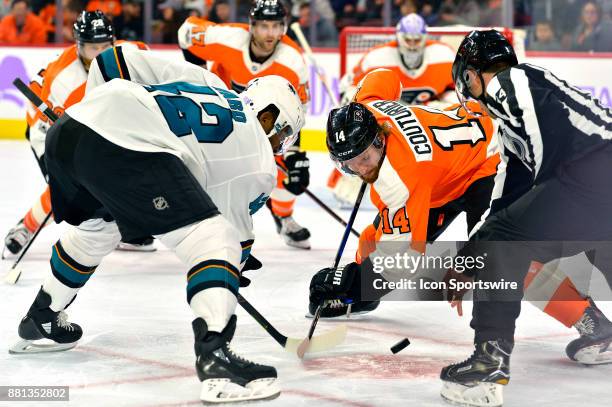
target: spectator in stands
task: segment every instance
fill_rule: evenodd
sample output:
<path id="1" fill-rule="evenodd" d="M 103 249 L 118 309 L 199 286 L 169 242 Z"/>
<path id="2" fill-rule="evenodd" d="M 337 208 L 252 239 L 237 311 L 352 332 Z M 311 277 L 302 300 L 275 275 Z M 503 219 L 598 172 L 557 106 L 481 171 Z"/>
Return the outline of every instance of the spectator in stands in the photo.
<path id="1" fill-rule="evenodd" d="M 537 23 L 533 32 L 533 40 L 529 42 L 529 49 L 536 51 L 560 51 L 562 48 L 560 43 L 557 39 L 554 32 L 551 22 L 547 20 Z"/>
<path id="2" fill-rule="evenodd" d="M 503 26 L 502 15 L 502 0 L 487 0 L 482 8 L 480 16 L 480 20 L 479 25 L 485 27 L 498 27 Z"/>
<path id="3" fill-rule="evenodd" d="M 231 10 L 228 0 L 215 0 L 208 16 L 209 20 L 215 23 L 226 23 L 230 22 Z"/>
<path id="4" fill-rule="evenodd" d="M 99 10 L 101 11 L 110 18 L 113 19 L 118 16 L 122 13 L 122 5 L 120 0 L 89 0 L 86 7 L 86 11 L 94 11 Z"/>
<path id="5" fill-rule="evenodd" d="M 0 0 L 0 18 L 4 17 L 6 15 L 10 12 L 11 4 L 11 0 Z"/>
<path id="6" fill-rule="evenodd" d="M 157 38 L 156 40 L 165 43 L 169 43 L 176 44 L 178 41 L 177 33 L 179 28 L 185 19 L 185 12 L 182 11 L 183 5 L 182 0 L 166 0 L 158 6 L 162 17 L 161 23 L 158 27 Z"/>
<path id="7" fill-rule="evenodd" d="M 382 14 L 385 0 L 358 0 L 356 7 L 357 17 L 360 21 L 360 25 L 373 26 L 383 26 L 383 21 Z"/>
<path id="8" fill-rule="evenodd" d="M 118 39 L 134 41 L 142 41 L 144 33 L 144 23 L 142 13 L 142 0 L 124 0 L 121 14 L 113 19 L 113 23 L 117 38 Z"/>
<path id="9" fill-rule="evenodd" d="M 313 44 L 317 46 L 330 47 L 337 46 L 338 35 L 336 30 L 332 23 L 321 17 L 316 12 L 313 14 L 310 2 L 305 2 L 300 5 L 298 22 L 307 40 L 310 40 L 311 21 L 314 19 L 316 34 L 316 42 Z M 297 41 L 292 30 L 289 30 L 288 34 L 292 38 Z"/>
<path id="10" fill-rule="evenodd" d="M 12 0 L 10 13 L 3 17 L 0 23 L 0 43 L 15 45 L 24 45 L 28 44 L 39 45 L 47 43 L 47 32 L 44 24 L 40 18 L 31 12 L 28 0 Z"/>
<path id="11" fill-rule="evenodd" d="M 422 5 L 419 13 L 425 21 L 428 26 L 433 26 L 437 25 L 438 16 L 431 1 L 425 1 Z"/>
<path id="12" fill-rule="evenodd" d="M 573 37 L 572 50 L 579 51 L 592 51 L 599 52 L 612 51 L 612 23 L 608 22 L 602 22 L 601 8 L 597 2 L 593 1 L 589 1 L 583 6 L 581 16 L 581 24 L 577 27 Z"/>
<path id="13" fill-rule="evenodd" d="M 70 43 L 74 42 L 73 31 L 73 23 L 77 20 L 78 16 L 84 9 L 84 5 L 78 0 L 62 0 L 63 16 L 63 24 L 61 34 L 62 41 L 66 43 Z M 55 30 L 56 6 L 54 0 L 47 0 L 47 3 L 43 5 L 38 15 L 46 26 L 47 32 L 47 40 L 50 42 L 54 40 L 55 36 Z"/>
<path id="14" fill-rule="evenodd" d="M 471 26 L 477 26 L 480 19 L 480 8 L 478 4 L 475 0 L 466 0 L 458 2 L 454 0 L 445 0 L 440 7 L 438 15 L 438 24 L 443 26 L 459 24 Z"/>
<path id="15" fill-rule="evenodd" d="M 357 6 L 357 0 L 331 0 L 330 3 L 336 15 L 336 26 L 339 32 L 343 28 L 347 26 L 352 26 L 359 25 L 359 22 L 356 8 Z"/>
<path id="16" fill-rule="evenodd" d="M 582 8 L 588 0 L 558 0 L 553 9 L 553 16 L 552 20 L 554 24 L 555 31 L 559 37 L 562 49 L 565 50 L 571 50 L 573 41 L 573 35 L 577 25 L 577 17 L 580 16 Z M 545 8 L 539 14 L 539 16 L 545 15 Z"/>
<path id="17" fill-rule="evenodd" d="M 208 16 L 208 12 L 209 8 L 204 0 L 187 0 L 184 4 L 184 9 L 187 13 L 187 17 L 192 16 L 196 17 L 205 18 Z"/>

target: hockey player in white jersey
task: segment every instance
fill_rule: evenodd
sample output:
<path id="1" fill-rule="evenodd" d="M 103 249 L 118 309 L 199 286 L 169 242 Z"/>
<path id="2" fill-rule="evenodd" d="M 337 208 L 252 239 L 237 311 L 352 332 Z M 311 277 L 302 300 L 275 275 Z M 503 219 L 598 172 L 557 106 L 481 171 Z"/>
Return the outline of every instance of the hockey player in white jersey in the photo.
<path id="1" fill-rule="evenodd" d="M 231 91 L 213 74 L 186 62 L 167 60 L 137 51 L 123 53 L 120 58 L 111 48 L 98 57 L 92 69 L 86 95 L 82 102 L 71 107 L 50 129 L 47 138 L 46 155 L 53 208 L 58 223 L 63 220 L 72 225 L 53 247 L 50 272 L 19 328 L 20 341 L 10 349 L 11 353 L 28 353 L 71 349 L 82 336 L 82 328 L 68 321 L 64 311 L 74 300 L 79 289 L 85 285 L 103 258 L 114 249 L 119 239 L 153 235 L 174 252 L 187 266 L 187 300 L 196 317 L 192 324 L 195 337 L 196 371 L 202 384 L 201 399 L 206 402 L 228 402 L 276 397 L 280 392 L 275 368 L 253 363 L 237 356 L 228 348 L 236 327 L 235 309 L 241 271 L 247 259 L 240 243 L 253 240 L 251 215 L 265 203 L 276 182 L 275 154 L 280 154 L 290 146 L 304 122 L 304 113 L 296 91 L 286 80 L 275 76 L 255 79 L 241 95 Z M 38 339 L 51 339 L 52 345 L 39 346 Z"/>

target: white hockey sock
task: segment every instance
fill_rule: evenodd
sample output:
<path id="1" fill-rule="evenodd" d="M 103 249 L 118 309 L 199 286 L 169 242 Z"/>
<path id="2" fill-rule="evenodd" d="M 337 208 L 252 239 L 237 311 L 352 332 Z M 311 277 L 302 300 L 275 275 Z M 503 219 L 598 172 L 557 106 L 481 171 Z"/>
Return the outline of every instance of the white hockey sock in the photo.
<path id="1" fill-rule="evenodd" d="M 236 296 L 230 289 L 237 292 L 239 284 L 239 270 L 242 251 L 236 230 L 221 214 L 191 225 L 186 226 L 157 237 L 167 247 L 174 250 L 177 256 L 187 265 L 191 268 L 187 286 L 188 301 L 196 316 L 204 319 L 210 331 L 221 332 L 234 312 L 237 302 Z"/>
<path id="2" fill-rule="evenodd" d="M 220 332 L 225 328 L 230 318 L 234 313 L 237 303 L 236 296 L 227 289 L 218 287 L 214 287 L 199 292 L 192 297 L 190 305 L 196 317 L 200 317 L 205 320 L 209 331 Z"/>
<path id="3" fill-rule="evenodd" d="M 75 297 L 79 290 L 78 288 L 71 288 L 61 283 L 53 274 L 49 274 L 45 280 L 42 287 L 45 292 L 51 296 L 52 301 L 50 307 L 55 312 L 63 311 L 66 307 L 73 299 Z"/>

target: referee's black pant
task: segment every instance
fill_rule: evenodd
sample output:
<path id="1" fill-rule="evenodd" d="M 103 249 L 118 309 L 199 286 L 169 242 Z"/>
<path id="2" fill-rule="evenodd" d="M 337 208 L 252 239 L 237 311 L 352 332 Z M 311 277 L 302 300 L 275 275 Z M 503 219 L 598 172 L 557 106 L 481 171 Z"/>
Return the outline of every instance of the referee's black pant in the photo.
<path id="1" fill-rule="evenodd" d="M 520 313 L 524 279 L 532 261 L 546 263 L 552 260 L 585 252 L 591 263 L 605 275 L 608 284 L 612 284 L 612 143 L 580 159 L 560 166 L 555 177 L 535 186 L 512 204 L 489 217 L 461 253 L 472 256 L 486 255 L 485 266 L 478 274 L 477 280 L 485 282 L 498 282 L 502 280 L 516 283 L 518 289 L 477 289 L 474 293 L 473 317 L 471 323 L 477 342 L 501 338 L 513 341 L 516 319 Z"/>

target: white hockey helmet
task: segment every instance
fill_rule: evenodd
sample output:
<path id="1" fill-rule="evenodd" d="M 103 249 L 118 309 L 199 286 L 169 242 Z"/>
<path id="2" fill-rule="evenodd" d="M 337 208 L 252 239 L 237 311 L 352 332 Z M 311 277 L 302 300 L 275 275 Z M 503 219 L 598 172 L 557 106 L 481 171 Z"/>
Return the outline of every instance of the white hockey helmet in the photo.
<path id="1" fill-rule="evenodd" d="M 422 65 L 427 36 L 427 26 L 423 18 L 417 14 L 411 13 L 402 18 L 398 23 L 396 27 L 396 35 L 398 43 L 398 50 L 405 64 L 411 69 L 416 69 Z"/>
<path id="2" fill-rule="evenodd" d="M 268 134 L 268 138 L 278 133 L 281 143 L 280 147 L 274 154 L 283 154 L 296 140 L 299 132 L 305 123 L 305 115 L 303 106 L 296 90 L 286 79 L 276 75 L 269 75 L 252 79 L 242 93 L 244 97 L 246 104 L 257 114 L 272 104 L 279 112 L 272 130 Z"/>

